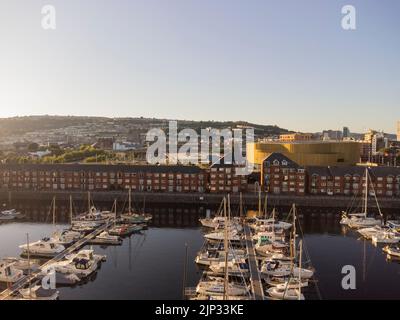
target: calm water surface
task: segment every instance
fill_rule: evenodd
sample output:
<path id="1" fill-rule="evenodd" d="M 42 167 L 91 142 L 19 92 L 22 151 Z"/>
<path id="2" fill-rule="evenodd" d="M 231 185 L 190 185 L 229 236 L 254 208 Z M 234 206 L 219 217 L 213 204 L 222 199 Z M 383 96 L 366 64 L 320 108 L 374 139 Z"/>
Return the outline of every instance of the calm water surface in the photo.
<path id="1" fill-rule="evenodd" d="M 106 255 L 107 259 L 93 279 L 82 285 L 66 288 L 59 288 L 61 299 L 182 299 L 182 284 L 185 254 L 185 243 L 189 244 L 187 286 L 195 286 L 201 274 L 193 261 L 197 252 L 201 248 L 203 241 L 201 227 L 156 227 L 150 226 L 149 229 L 125 239 L 122 246 L 92 246 L 97 253 Z M 319 291 L 323 299 L 400 299 L 400 264 L 386 261 L 386 257 L 379 247 L 374 247 L 370 242 L 359 239 L 356 233 L 341 228 L 336 219 L 308 219 L 301 222 L 307 252 L 316 270 Z M 0 225 L 0 256 L 17 256 L 19 252 L 18 245 L 26 243 L 26 233 L 29 233 L 32 242 L 50 234 L 54 228 L 51 224 L 19 222 Z M 344 291 L 341 287 L 341 270 L 344 265 L 354 265 L 357 271 L 357 290 Z M 313 289 L 305 297 L 316 300 L 319 296 L 317 291 Z"/>

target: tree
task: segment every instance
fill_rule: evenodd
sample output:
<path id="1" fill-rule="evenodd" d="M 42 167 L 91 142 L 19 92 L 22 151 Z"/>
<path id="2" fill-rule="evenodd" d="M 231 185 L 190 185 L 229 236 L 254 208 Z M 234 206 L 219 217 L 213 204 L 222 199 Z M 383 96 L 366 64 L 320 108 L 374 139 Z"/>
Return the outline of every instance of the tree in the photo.
<path id="1" fill-rule="evenodd" d="M 36 143 L 30 143 L 28 146 L 28 151 L 31 152 L 37 152 L 39 148 L 39 145 Z"/>

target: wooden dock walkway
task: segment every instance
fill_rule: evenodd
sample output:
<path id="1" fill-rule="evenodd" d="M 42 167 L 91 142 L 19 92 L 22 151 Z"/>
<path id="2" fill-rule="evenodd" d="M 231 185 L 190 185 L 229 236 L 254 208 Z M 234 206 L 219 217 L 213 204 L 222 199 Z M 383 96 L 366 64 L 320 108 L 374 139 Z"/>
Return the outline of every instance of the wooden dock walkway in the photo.
<path id="1" fill-rule="evenodd" d="M 247 250 L 249 266 L 250 274 L 250 279 L 253 296 L 254 300 L 264 300 L 264 293 L 257 261 L 256 256 L 253 239 L 252 238 L 252 234 L 250 229 L 247 223 L 244 223 L 244 227 L 245 241 Z"/>
<path id="2" fill-rule="evenodd" d="M 14 284 L 9 288 L 0 293 L 0 300 L 5 300 L 10 299 L 11 296 L 21 289 L 30 282 L 35 282 L 39 274 L 48 266 L 63 259 L 68 255 L 86 245 L 88 241 L 92 239 L 110 227 L 114 222 L 113 218 L 109 220 L 109 221 L 73 244 L 67 248 L 62 252 L 45 263 L 39 267 L 37 271 L 32 272 L 30 276 L 27 275 Z"/>

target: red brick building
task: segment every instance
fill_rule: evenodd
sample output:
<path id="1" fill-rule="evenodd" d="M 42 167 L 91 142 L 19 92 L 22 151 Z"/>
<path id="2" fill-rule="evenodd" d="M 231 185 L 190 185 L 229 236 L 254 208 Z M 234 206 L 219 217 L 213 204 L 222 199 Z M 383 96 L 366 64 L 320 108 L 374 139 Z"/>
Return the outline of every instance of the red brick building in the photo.
<path id="1" fill-rule="evenodd" d="M 101 165 L 79 164 L 17 164 L 15 165 L 9 164 L 0 165 L 0 188 L 6 188 L 12 190 L 89 190 L 122 190 L 130 188 L 134 191 L 163 192 L 204 192 L 207 187 L 207 176 L 205 171 L 195 166 L 152 166 L 122 165 Z"/>
<path id="2" fill-rule="evenodd" d="M 263 160 L 261 175 L 261 184 L 264 190 L 267 192 L 275 194 L 289 194 L 304 195 L 306 191 L 305 188 L 305 169 L 285 156 L 279 153 L 273 153 Z"/>
<path id="3" fill-rule="evenodd" d="M 237 175 L 236 170 L 238 167 L 232 164 L 225 164 L 222 158 L 222 163 L 211 165 L 209 169 L 209 188 L 208 190 L 212 193 L 231 193 L 246 192 L 248 189 L 248 177 L 243 175 Z"/>
<path id="4" fill-rule="evenodd" d="M 306 167 L 307 176 L 308 190 L 309 194 L 336 195 L 355 195 L 365 193 L 366 173 L 365 175 L 366 167 L 358 166 L 351 166 L 347 167 Z M 400 168 L 396 167 L 368 167 L 369 181 L 369 192 L 371 196 L 375 192 L 377 196 L 386 197 L 400 196 Z"/>
<path id="5" fill-rule="evenodd" d="M 261 184 L 266 192 L 277 194 L 295 194 L 328 195 L 332 196 L 339 195 L 344 196 L 361 195 L 365 192 L 366 170 L 368 168 L 369 180 L 369 192 L 372 196 L 374 192 L 379 197 L 400 197 L 400 167 L 388 167 L 378 166 L 374 167 L 352 166 L 339 166 L 335 167 L 313 166 L 308 166 L 303 168 L 285 156 L 279 153 L 274 153 L 265 159 L 262 166 L 261 179 Z"/>

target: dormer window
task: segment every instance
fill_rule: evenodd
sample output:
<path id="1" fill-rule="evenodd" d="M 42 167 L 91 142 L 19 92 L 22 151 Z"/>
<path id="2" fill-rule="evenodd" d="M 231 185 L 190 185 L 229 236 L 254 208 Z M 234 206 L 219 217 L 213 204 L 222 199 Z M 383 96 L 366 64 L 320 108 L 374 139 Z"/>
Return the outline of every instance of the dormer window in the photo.
<path id="1" fill-rule="evenodd" d="M 278 160 L 274 160 L 273 163 L 273 165 L 278 166 L 280 165 L 278 164 L 280 164 Z"/>
<path id="2" fill-rule="evenodd" d="M 283 166 L 287 166 L 288 164 L 286 160 L 283 160 L 282 163 Z"/>

